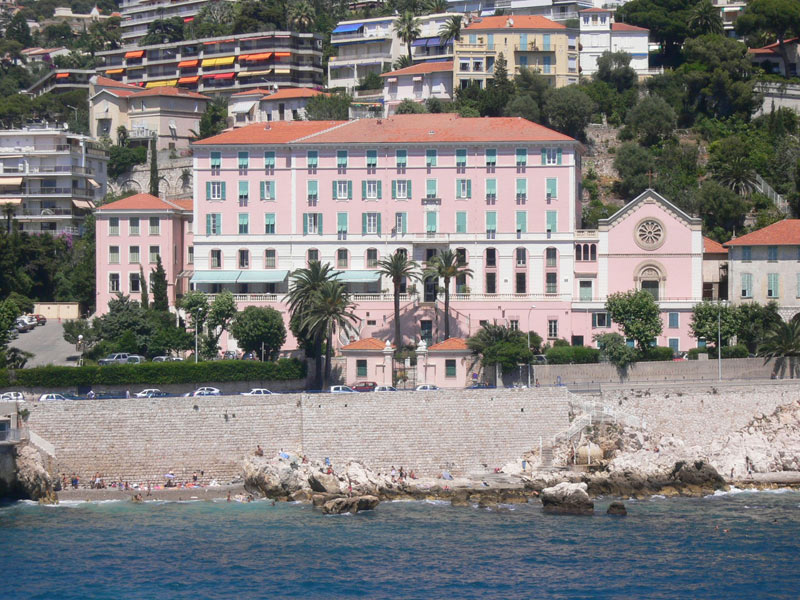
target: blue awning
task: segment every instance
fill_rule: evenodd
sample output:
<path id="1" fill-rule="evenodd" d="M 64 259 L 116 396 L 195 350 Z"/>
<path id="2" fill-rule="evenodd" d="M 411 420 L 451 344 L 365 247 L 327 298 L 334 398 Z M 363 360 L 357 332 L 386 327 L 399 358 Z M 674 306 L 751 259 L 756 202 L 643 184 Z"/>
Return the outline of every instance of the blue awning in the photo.
<path id="1" fill-rule="evenodd" d="M 279 283 L 285 281 L 288 275 L 288 270 L 281 270 L 270 269 L 266 270 L 246 270 L 242 271 L 237 281 L 239 283 Z"/>
<path id="2" fill-rule="evenodd" d="M 357 23 L 355 24 L 346 24 L 337 26 L 332 32 L 333 34 L 353 32 L 357 31 L 365 25 L 362 23 Z"/>
<path id="3" fill-rule="evenodd" d="M 195 271 L 194 275 L 191 280 L 191 283 L 195 284 L 200 283 L 236 283 L 239 277 L 240 271 L 209 270 L 211 271 Z"/>
<path id="4" fill-rule="evenodd" d="M 334 276 L 335 279 L 344 283 L 364 283 L 379 282 L 381 275 L 380 271 L 374 270 L 349 270 L 337 272 Z"/>
<path id="5" fill-rule="evenodd" d="M 412 47 L 418 47 L 425 46 L 429 38 L 420 38 L 415 40 L 411 43 Z"/>

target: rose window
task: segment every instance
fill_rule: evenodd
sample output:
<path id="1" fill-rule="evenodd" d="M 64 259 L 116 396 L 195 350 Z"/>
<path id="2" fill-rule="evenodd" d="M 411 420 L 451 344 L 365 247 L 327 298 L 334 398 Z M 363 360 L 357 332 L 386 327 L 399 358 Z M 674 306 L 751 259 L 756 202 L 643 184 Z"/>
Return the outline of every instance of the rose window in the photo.
<path id="1" fill-rule="evenodd" d="M 664 233 L 663 226 L 657 220 L 648 219 L 641 222 L 637 228 L 637 236 L 639 244 L 643 247 L 648 248 L 655 248 L 661 245 L 664 239 Z"/>

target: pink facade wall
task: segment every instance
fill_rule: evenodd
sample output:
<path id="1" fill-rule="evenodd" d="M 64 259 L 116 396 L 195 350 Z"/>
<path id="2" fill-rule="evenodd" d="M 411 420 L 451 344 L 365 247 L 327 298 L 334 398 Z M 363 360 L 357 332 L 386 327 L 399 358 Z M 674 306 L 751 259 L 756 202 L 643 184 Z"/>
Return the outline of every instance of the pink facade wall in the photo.
<path id="1" fill-rule="evenodd" d="M 430 351 L 427 358 L 424 383 L 434 384 L 441 388 L 462 388 L 472 383 L 471 373 L 479 371 L 479 366 L 474 358 L 470 353 L 458 352 Z M 456 369 L 455 376 L 447 376 L 447 361 L 454 361 Z M 423 381 L 418 375 L 418 384 Z M 418 372 L 420 368 L 418 361 Z"/>

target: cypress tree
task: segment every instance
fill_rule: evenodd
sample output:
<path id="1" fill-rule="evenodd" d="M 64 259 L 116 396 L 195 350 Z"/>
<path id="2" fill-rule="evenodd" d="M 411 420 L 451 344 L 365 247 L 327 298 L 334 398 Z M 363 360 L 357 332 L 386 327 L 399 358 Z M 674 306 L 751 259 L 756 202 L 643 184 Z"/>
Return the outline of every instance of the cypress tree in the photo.
<path id="1" fill-rule="evenodd" d="M 166 312 L 168 309 L 167 283 L 165 271 L 163 267 L 160 255 L 157 255 L 157 264 L 151 275 L 152 290 L 153 296 L 153 310 L 162 311 Z"/>
<path id="2" fill-rule="evenodd" d="M 147 310 L 149 307 L 149 303 L 148 284 L 145 278 L 142 266 L 140 265 L 140 278 L 141 300 L 141 307 Z"/>
<path id="3" fill-rule="evenodd" d="M 155 197 L 159 197 L 159 181 L 157 159 L 156 138 L 152 137 L 150 144 L 150 151 L 151 155 L 150 166 L 150 172 L 149 193 Z"/>

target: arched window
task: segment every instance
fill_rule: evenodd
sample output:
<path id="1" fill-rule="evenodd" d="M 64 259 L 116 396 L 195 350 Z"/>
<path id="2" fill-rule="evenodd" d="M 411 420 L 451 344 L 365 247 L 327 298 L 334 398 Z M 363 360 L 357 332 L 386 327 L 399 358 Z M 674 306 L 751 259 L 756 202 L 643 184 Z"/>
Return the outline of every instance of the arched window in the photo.
<path id="1" fill-rule="evenodd" d="M 575 252 L 576 256 L 576 258 L 575 256 L 576 261 L 582 261 L 584 260 L 583 255 L 583 245 L 579 244 L 576 244 Z"/>
<path id="2" fill-rule="evenodd" d="M 553 268 L 557 267 L 557 252 L 556 248 L 550 247 L 546 249 L 545 255 L 546 261 L 545 266 L 549 268 Z"/>
<path id="3" fill-rule="evenodd" d="M 404 248 L 399 248 L 396 250 L 396 254 L 400 255 L 407 258 L 407 250 Z"/>
<path id="4" fill-rule="evenodd" d="M 337 268 L 344 269 L 348 268 L 349 260 L 348 250 L 344 248 L 337 249 Z"/>
<path id="5" fill-rule="evenodd" d="M 378 252 L 376 248 L 369 248 L 366 252 L 366 268 L 378 268 Z"/>
<path id="6" fill-rule="evenodd" d="M 517 268 L 525 268 L 527 265 L 527 252 L 525 248 L 520 247 L 515 249 L 515 263 Z"/>
<path id="7" fill-rule="evenodd" d="M 590 247 L 590 256 L 589 260 L 592 261 L 597 261 L 596 244 L 591 244 Z"/>
<path id="8" fill-rule="evenodd" d="M 465 248 L 457 248 L 456 251 L 457 264 L 460 266 L 464 266 L 468 263 L 467 256 L 467 252 Z"/>
<path id="9" fill-rule="evenodd" d="M 653 296 L 655 300 L 659 300 L 660 296 L 660 291 L 662 276 L 658 268 L 651 266 L 647 266 L 642 268 L 639 275 L 640 289 L 648 292 Z"/>
<path id="10" fill-rule="evenodd" d="M 307 264 L 317 261 L 318 263 L 319 259 L 319 251 L 316 249 L 309 249 L 307 252 Z"/>

